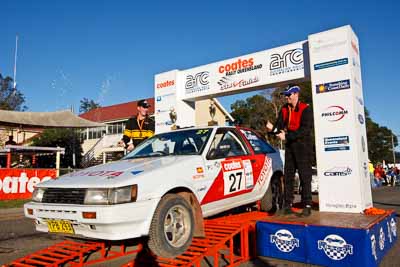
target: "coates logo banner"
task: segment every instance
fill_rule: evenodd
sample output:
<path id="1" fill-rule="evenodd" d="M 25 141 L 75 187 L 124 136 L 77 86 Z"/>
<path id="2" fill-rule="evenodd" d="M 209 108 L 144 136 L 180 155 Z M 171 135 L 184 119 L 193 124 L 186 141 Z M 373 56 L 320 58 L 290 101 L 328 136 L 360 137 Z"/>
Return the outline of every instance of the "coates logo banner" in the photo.
<path id="1" fill-rule="evenodd" d="M 256 76 L 246 79 L 241 79 L 237 81 L 233 80 L 228 76 L 229 77 L 225 77 L 221 78 L 218 82 L 219 87 L 220 85 L 220 90 L 223 91 L 230 89 L 232 89 L 243 88 L 255 83 L 259 82 L 259 78 L 260 77 Z"/>
<path id="2" fill-rule="evenodd" d="M 52 169 L 42 169 L 38 170 L 32 169 L 0 169 L 0 200 L 11 199 L 28 199 L 32 197 L 32 193 L 35 187 L 38 183 L 46 181 L 56 177 L 56 170 Z"/>
<path id="3" fill-rule="evenodd" d="M 193 75 L 188 75 L 186 76 L 185 89 L 185 94 L 189 94 L 196 93 L 209 90 L 209 72 L 207 71 L 202 71 L 204 72 L 199 72 Z"/>
<path id="4" fill-rule="evenodd" d="M 316 85 L 316 93 L 323 93 L 341 90 L 348 89 L 350 88 L 350 80 L 340 80 L 342 81 L 338 81 L 321 84 Z"/>
<path id="5" fill-rule="evenodd" d="M 325 111 L 321 113 L 321 117 L 326 119 L 330 122 L 334 122 L 339 121 L 345 117 L 348 113 L 348 110 L 343 108 L 342 106 L 335 105 L 333 106 L 329 106 L 329 107 L 325 109 Z"/>
<path id="6" fill-rule="evenodd" d="M 218 69 L 219 73 L 223 74 L 224 72 L 226 76 L 227 76 L 244 73 L 262 68 L 262 64 L 254 65 L 254 59 L 252 56 L 251 58 L 243 59 L 239 59 L 234 62 L 219 66 Z"/>
<path id="7" fill-rule="evenodd" d="M 282 53 L 276 53 L 271 55 L 270 60 L 270 67 L 269 65 L 270 72 L 270 76 L 273 76 L 287 73 L 304 69 L 303 56 L 303 49 L 301 48 L 297 48 L 289 50 L 288 50 Z"/>
<path id="8" fill-rule="evenodd" d="M 166 80 L 168 81 L 161 82 L 156 84 L 156 88 L 159 89 L 170 87 L 175 85 L 175 81 L 173 80 Z"/>
<path id="9" fill-rule="evenodd" d="M 240 170 L 243 169 L 243 165 L 241 160 L 230 160 L 226 161 L 223 161 L 222 164 L 223 170 L 224 172 L 236 170 Z"/>

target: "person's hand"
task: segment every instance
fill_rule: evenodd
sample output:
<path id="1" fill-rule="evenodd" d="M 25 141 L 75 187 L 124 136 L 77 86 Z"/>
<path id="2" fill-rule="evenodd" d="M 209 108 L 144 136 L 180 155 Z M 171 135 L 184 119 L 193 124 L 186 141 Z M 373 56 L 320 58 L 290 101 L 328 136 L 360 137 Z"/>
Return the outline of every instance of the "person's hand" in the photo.
<path id="1" fill-rule="evenodd" d="M 280 140 L 284 141 L 285 139 L 285 133 L 282 129 L 280 133 L 276 135 Z"/>
<path id="2" fill-rule="evenodd" d="M 273 127 L 273 125 L 269 120 L 266 125 L 267 131 L 272 131 Z"/>
<path id="3" fill-rule="evenodd" d="M 125 147 L 125 144 L 123 140 L 120 140 L 117 144 L 118 147 Z"/>
<path id="4" fill-rule="evenodd" d="M 133 150 L 134 149 L 134 145 L 133 144 L 129 144 L 127 148 L 128 153 L 129 152 Z"/>

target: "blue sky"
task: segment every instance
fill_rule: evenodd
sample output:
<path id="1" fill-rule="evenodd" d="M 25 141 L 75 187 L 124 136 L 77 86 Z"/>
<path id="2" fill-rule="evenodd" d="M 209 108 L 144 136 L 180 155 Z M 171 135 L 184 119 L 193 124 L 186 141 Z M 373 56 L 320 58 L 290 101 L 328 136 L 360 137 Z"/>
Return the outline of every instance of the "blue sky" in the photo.
<path id="1" fill-rule="evenodd" d="M 309 34 L 349 24 L 359 37 L 365 102 L 374 120 L 390 128 L 400 136 L 399 99 L 396 94 L 400 78 L 398 65 L 400 61 L 398 49 L 400 41 L 400 20 L 397 13 L 400 9 L 399 1 L 346 1 L 342 0 L 330 1 L 148 1 L 26 1 L 2 0 L 1 8 L 0 74 L 12 76 L 15 35 L 19 35 L 19 54 L 17 78 L 18 86 L 26 97 L 26 104 L 30 111 L 53 111 L 68 108 L 73 105 L 77 111 L 81 98 L 93 99 L 104 106 L 153 96 L 153 80 L 155 74 L 174 69 L 185 69 L 306 39 Z M 220 99 L 226 108 L 237 99 L 249 96 L 245 94 Z"/>

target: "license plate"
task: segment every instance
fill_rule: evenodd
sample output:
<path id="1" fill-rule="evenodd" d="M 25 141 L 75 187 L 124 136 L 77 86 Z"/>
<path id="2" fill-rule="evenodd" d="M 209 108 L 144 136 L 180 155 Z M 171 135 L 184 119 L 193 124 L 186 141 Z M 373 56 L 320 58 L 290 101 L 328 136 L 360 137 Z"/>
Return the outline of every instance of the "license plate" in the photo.
<path id="1" fill-rule="evenodd" d="M 47 223 L 49 231 L 49 232 L 56 233 L 61 233 L 74 234 L 74 230 L 71 223 L 69 221 L 57 220 L 48 220 Z"/>

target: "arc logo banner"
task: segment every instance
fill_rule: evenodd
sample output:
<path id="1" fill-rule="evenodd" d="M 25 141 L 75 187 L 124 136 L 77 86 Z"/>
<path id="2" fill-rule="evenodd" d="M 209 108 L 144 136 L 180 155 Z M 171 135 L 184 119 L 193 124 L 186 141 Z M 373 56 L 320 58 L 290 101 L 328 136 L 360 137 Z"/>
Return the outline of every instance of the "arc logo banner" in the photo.
<path id="1" fill-rule="evenodd" d="M 0 200 L 23 199 L 28 199 L 32 197 L 32 193 L 35 187 L 38 183 L 46 181 L 52 179 L 56 177 L 56 169 L 0 169 Z"/>

